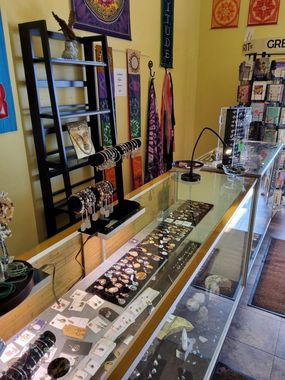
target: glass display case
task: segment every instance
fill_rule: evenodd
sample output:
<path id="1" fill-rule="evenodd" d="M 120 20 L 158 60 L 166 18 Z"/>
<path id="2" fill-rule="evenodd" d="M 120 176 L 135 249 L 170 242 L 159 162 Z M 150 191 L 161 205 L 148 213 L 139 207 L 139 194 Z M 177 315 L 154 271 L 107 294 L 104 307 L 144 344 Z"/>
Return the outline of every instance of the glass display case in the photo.
<path id="1" fill-rule="evenodd" d="M 250 221 L 252 222 L 253 236 L 249 269 L 250 269 L 258 252 L 272 217 L 275 210 L 274 204 L 275 186 L 275 178 L 283 148 L 283 144 L 267 143 L 268 142 L 245 141 L 244 144 L 243 149 L 239 157 L 239 165 L 243 165 L 244 171 L 243 176 L 253 177 L 257 178 L 256 192 L 254 198 L 254 218 Z M 203 170 L 220 172 L 222 171 L 216 168 L 219 162 L 210 158 L 215 157 L 220 155 L 211 154 L 201 158 L 205 165 Z M 245 218 L 240 222 L 243 229 L 243 223 L 247 224 L 248 222 Z"/>
<path id="2" fill-rule="evenodd" d="M 205 379 L 210 376 L 245 283 L 253 231 L 250 227 L 254 209 L 254 199 L 257 182 L 256 178 L 229 178 L 223 174 L 203 172 L 200 183 L 181 182 L 180 172 L 172 172 L 146 186 L 132 198 L 145 207 L 145 213 L 125 229 L 115 232 L 116 245 L 128 231 L 129 240 L 109 255 L 110 247 L 114 242 L 102 241 L 108 256 L 106 260 L 77 284 L 56 303 L 46 310 L 8 342 L 0 358 L 0 371 L 4 372 L 7 380 L 7 371 L 18 373 L 17 379 L 49 379 L 51 374 L 55 378 L 55 366 L 68 368 L 66 373 L 62 372 L 62 379 L 125 379 L 129 378 L 156 379 L 168 377 L 172 379 Z M 43 355 L 32 355 L 33 360 L 27 370 L 24 351 L 29 354 L 41 351 L 35 342 L 43 342 L 42 334 L 47 335 L 52 342 Z"/>

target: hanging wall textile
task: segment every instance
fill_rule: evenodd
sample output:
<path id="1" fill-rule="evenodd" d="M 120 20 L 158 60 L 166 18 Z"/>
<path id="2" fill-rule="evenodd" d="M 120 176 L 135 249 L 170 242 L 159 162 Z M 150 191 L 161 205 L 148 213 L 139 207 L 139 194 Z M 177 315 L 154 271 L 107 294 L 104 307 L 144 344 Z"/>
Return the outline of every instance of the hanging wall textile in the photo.
<path id="1" fill-rule="evenodd" d="M 162 93 L 161 112 L 161 140 L 163 148 L 163 156 L 164 170 L 166 171 L 171 169 L 173 160 L 174 144 L 174 132 L 175 120 L 174 111 L 173 90 L 173 86 L 171 74 L 165 70 Z"/>
<path id="2" fill-rule="evenodd" d="M 173 68 L 173 35 L 174 13 L 174 0 L 162 0 L 161 29 L 161 59 L 160 66 L 167 68 Z"/>
<path id="3" fill-rule="evenodd" d="M 75 20 L 74 27 L 83 30 L 85 30 L 101 34 L 108 35 L 124 39 L 131 39 L 130 18 L 130 9 L 129 0 L 72 0 L 72 7 L 75 14 Z"/>
<path id="4" fill-rule="evenodd" d="M 98 90 L 99 100 L 99 106 L 100 110 L 108 109 L 108 99 L 106 85 L 104 69 L 103 67 L 98 67 L 97 70 Z M 103 146 L 112 146 L 111 129 L 109 114 L 103 114 L 100 116 L 101 128 L 102 142 Z M 108 46 L 108 55 L 110 71 L 111 78 L 111 82 L 113 98 L 114 105 L 115 105 L 114 86 L 114 72 L 113 61 L 112 48 Z M 115 172 L 115 168 L 104 169 L 104 178 L 112 183 L 114 188 L 116 188 Z M 102 52 L 102 48 L 100 45 L 96 45 L 96 61 L 103 61 Z"/>
<path id="5" fill-rule="evenodd" d="M 104 67 L 98 67 L 97 70 L 98 88 L 99 100 L 99 104 L 100 110 L 108 109 L 108 100 L 105 77 Z M 101 124 L 102 142 L 104 146 L 112 146 L 111 132 L 110 119 L 108 114 L 104 114 L 100 116 Z M 113 62 L 112 49 L 110 46 L 108 49 L 108 57 L 110 66 L 111 82 L 112 87 L 113 99 L 115 105 L 114 90 L 114 77 Z M 102 50 L 101 46 L 97 45 L 96 48 L 96 60 L 101 62 L 103 59 L 102 54 Z"/>
<path id="6" fill-rule="evenodd" d="M 135 50 L 127 49 L 127 56 L 128 78 L 129 117 L 130 138 L 141 138 L 141 102 L 140 79 L 140 52 Z M 140 150 L 138 150 L 131 159 L 133 182 L 133 190 L 139 187 L 143 184 L 142 175 L 142 159 Z"/>
<path id="7" fill-rule="evenodd" d="M 17 130 L 16 120 L 14 106 L 12 91 L 9 72 L 8 63 L 5 44 L 5 40 L 3 26 L 2 22 L 1 9 L 0 11 L 0 133 L 4 133 Z"/>
<path id="8" fill-rule="evenodd" d="M 149 93 L 148 115 L 147 136 L 146 158 L 145 163 L 145 171 L 144 182 L 146 183 L 163 173 L 163 160 L 162 162 L 163 154 L 161 140 L 161 133 L 159 119 L 157 109 L 156 95 L 155 90 L 153 77 L 150 82 Z"/>
<path id="9" fill-rule="evenodd" d="M 248 26 L 257 25 L 276 24 L 278 21 L 278 17 L 280 4 L 280 0 L 251 0 L 249 5 L 248 22 Z"/>
<path id="10" fill-rule="evenodd" d="M 217 28 L 225 28 L 236 27 L 238 26 L 240 7 L 240 0 L 213 0 L 212 9 L 212 16 L 211 27 L 212 29 Z"/>

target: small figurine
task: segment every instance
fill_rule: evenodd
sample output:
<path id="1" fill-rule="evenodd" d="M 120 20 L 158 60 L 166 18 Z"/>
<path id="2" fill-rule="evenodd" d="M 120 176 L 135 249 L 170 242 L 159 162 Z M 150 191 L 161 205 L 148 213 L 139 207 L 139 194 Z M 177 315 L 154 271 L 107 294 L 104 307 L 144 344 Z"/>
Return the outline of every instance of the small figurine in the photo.
<path id="1" fill-rule="evenodd" d="M 74 13 L 71 9 L 70 13 L 68 23 L 67 23 L 56 14 L 53 11 L 52 13 L 54 17 L 59 24 L 61 28 L 59 30 L 63 32 L 65 39 L 65 49 L 62 54 L 62 58 L 69 59 L 78 59 L 78 46 L 75 33 L 72 30 L 74 22 Z"/>

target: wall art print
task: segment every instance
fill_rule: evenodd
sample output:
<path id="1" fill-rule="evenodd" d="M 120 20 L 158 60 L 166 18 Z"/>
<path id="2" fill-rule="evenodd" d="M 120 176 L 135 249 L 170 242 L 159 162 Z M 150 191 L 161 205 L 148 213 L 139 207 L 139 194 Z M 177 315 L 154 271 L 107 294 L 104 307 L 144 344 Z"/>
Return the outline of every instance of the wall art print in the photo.
<path id="1" fill-rule="evenodd" d="M 89 31 L 105 35 L 131 40 L 130 17 L 130 5 L 129 0 L 72 0 L 72 7 L 75 14 L 75 20 L 74 27 L 78 29 Z"/>
<path id="2" fill-rule="evenodd" d="M 13 131 L 17 130 L 16 117 L 15 115 L 14 104 L 11 85 L 9 72 L 7 56 L 5 43 L 5 39 L 3 25 L 2 21 L 1 10 L 0 11 L 0 133 L 4 133 Z"/>
<path id="3" fill-rule="evenodd" d="M 212 14 L 211 27 L 212 29 L 221 28 L 228 28 L 237 27 L 238 25 L 240 9 L 240 0 L 213 0 L 212 7 Z"/>
<path id="4" fill-rule="evenodd" d="M 275 24 L 278 22 L 279 9 L 280 5 L 280 0 L 250 0 L 248 18 L 248 26 L 258 25 L 262 25 Z"/>

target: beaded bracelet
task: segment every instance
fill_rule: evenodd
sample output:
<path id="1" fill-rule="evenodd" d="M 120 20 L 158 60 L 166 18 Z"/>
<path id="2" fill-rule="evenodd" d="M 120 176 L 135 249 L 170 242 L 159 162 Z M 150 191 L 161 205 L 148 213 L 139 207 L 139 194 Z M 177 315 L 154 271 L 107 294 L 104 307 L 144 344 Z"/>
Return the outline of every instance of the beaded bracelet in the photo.
<path id="1" fill-rule="evenodd" d="M 8 297 L 10 295 L 15 291 L 16 287 L 13 282 L 0 282 L 0 299 L 4 299 Z"/>

